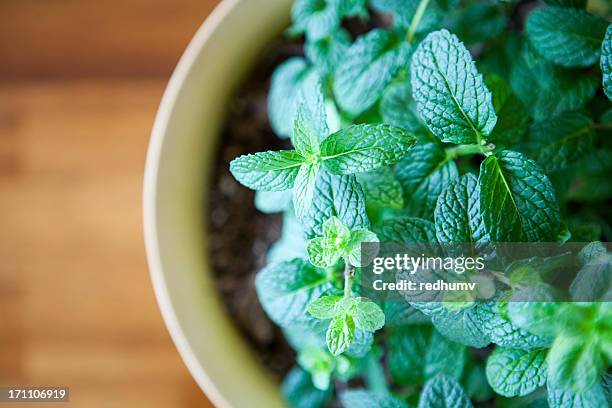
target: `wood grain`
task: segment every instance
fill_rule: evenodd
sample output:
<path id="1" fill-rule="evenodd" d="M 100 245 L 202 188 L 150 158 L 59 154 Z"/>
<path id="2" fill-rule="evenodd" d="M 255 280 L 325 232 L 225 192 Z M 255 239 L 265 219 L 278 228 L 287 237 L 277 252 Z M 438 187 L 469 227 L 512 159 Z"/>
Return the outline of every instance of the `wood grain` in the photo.
<path id="1" fill-rule="evenodd" d="M 141 216 L 142 173 L 150 129 L 169 74 L 192 34 L 218 1 L 194 0 L 127 0 L 123 1 L 83 0 L 5 0 L 0 3 L 0 226 L 0 385 L 63 385 L 71 387 L 71 407 L 207 407 L 211 406 L 188 373 L 168 335 L 157 308 L 145 261 Z"/>

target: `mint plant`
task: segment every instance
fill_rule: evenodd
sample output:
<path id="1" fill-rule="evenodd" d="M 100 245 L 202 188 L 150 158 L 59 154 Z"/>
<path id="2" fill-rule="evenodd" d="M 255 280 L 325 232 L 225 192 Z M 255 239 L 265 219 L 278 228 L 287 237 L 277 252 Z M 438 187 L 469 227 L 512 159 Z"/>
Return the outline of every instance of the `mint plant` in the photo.
<path id="1" fill-rule="evenodd" d="M 324 407 L 336 399 L 346 407 L 470 407 L 481 404 L 501 406 L 604 407 L 612 402 L 612 305 L 606 301 L 557 302 L 549 286 L 551 259 L 528 258 L 478 282 L 491 291 L 484 300 L 467 296 L 459 302 L 384 302 L 363 297 L 359 282 L 379 243 L 469 244 L 474 246 L 504 242 L 550 243 L 591 242 L 579 254 L 581 270 L 568 281 L 568 296 L 577 301 L 584 292 L 594 299 L 610 300 L 610 276 L 596 265 L 612 265 L 604 242 L 612 236 L 609 202 L 612 198 L 612 27 L 605 6 L 587 7 L 586 0 L 547 0 L 541 3 L 447 0 L 295 0 L 288 36 L 304 36 L 304 56 L 295 56 L 280 64 L 272 76 L 267 108 L 271 127 L 287 144 L 287 150 L 248 153 L 230 162 L 230 172 L 243 185 L 257 191 L 255 206 L 265 213 L 284 213 L 282 237 L 268 252 L 269 264 L 256 275 L 256 290 L 266 314 L 281 327 L 298 359 L 281 386 L 287 401 L 294 407 Z M 546 292 L 547 301 L 513 302 L 508 300 L 525 288 Z M 346 19 L 369 21 L 369 31 L 354 37 L 346 30 Z"/>

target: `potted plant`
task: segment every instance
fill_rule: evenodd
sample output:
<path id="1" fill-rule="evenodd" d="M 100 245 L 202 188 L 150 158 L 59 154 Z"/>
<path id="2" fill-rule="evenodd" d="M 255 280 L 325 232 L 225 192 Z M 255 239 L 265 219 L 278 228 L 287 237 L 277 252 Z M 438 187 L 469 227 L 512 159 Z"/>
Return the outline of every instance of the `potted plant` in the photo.
<path id="1" fill-rule="evenodd" d="M 156 291 L 165 320 L 190 371 L 219 406 L 274 406 L 321 407 L 338 402 L 349 407 L 576 406 L 597 407 L 609 404 L 612 315 L 609 299 L 609 252 L 603 241 L 610 236 L 608 201 L 612 196 L 609 135 L 612 112 L 612 28 L 603 17 L 585 10 L 584 0 L 510 3 L 427 0 L 411 2 L 391 0 L 276 1 L 263 10 L 251 1 L 224 2 L 196 37 L 174 75 L 158 115 L 145 178 L 145 222 L 148 253 Z M 275 383 L 265 376 L 226 319 L 207 268 L 202 212 L 211 210 L 205 200 L 207 163 L 211 163 L 212 142 L 222 120 L 224 104 L 260 49 L 285 25 L 290 6 L 292 22 L 287 34 L 305 37 L 304 54 L 285 60 L 273 71 L 268 101 L 268 116 L 282 148 L 257 152 L 239 152 L 228 168 L 238 183 L 257 191 L 255 206 L 264 213 L 283 213 L 283 232 L 255 281 L 260 303 L 270 319 L 280 327 L 297 355 L 295 365 L 283 381 L 281 398 Z M 580 267 L 566 282 L 548 272 L 560 257 L 518 257 L 500 272 L 460 271 L 462 282 L 491 290 L 461 290 L 448 297 L 422 302 L 402 296 L 392 302 L 366 296 L 363 288 L 373 262 L 386 243 L 443 247 L 448 259 L 457 260 L 455 244 L 468 245 L 470 253 L 484 254 L 491 244 L 519 242 L 532 249 L 544 241 L 578 248 L 571 264 Z M 540 290 L 529 302 L 515 300 L 527 288 Z"/>

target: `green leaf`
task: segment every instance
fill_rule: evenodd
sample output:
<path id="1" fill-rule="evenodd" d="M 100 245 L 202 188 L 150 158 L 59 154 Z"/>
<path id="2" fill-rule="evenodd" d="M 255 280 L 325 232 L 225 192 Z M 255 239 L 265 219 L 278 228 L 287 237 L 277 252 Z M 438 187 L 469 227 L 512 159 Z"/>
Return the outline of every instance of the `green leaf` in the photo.
<path id="1" fill-rule="evenodd" d="M 314 346 L 309 346 L 302 349 L 299 353 L 297 359 L 299 365 L 311 374 L 311 378 L 314 386 L 320 390 L 326 390 L 330 388 L 331 376 L 335 369 L 335 359 L 326 351 Z"/>
<path id="2" fill-rule="evenodd" d="M 288 374 L 283 381 L 281 388 L 283 396 L 292 408 L 322 408 L 327 405 L 333 393 L 333 389 L 321 390 L 315 388 L 311 380 L 310 374 L 298 367 L 294 367 Z"/>
<path id="3" fill-rule="evenodd" d="M 442 147 L 434 143 L 418 143 L 412 150 L 409 156 L 399 162 L 395 168 L 395 174 L 404 190 L 404 197 L 407 212 L 411 215 L 433 219 L 433 210 L 439 195 L 448 183 L 458 178 L 458 172 L 455 162 L 448 157 Z"/>
<path id="4" fill-rule="evenodd" d="M 558 320 L 557 316 L 561 307 L 559 303 L 555 302 L 509 302 L 508 305 L 507 315 L 513 324 L 534 334 L 542 336 L 551 335 L 556 333 L 556 327 L 558 324 Z"/>
<path id="5" fill-rule="evenodd" d="M 310 262 L 317 267 L 326 268 L 333 266 L 339 261 L 341 254 L 336 249 L 328 245 L 327 239 L 320 237 L 315 237 L 308 242 L 307 251 Z"/>
<path id="6" fill-rule="evenodd" d="M 369 332 L 374 332 L 382 328 L 385 323 L 385 316 L 381 308 L 375 303 L 371 301 L 362 300 L 356 304 L 356 308 L 353 317 L 357 329 Z"/>
<path id="7" fill-rule="evenodd" d="M 569 390 L 551 388 L 549 383 L 548 394 L 548 403 L 550 408 L 585 408 L 604 407 L 608 406 L 605 394 L 600 384 L 597 384 L 587 391 L 580 393 L 573 392 Z"/>
<path id="8" fill-rule="evenodd" d="M 489 337 L 491 341 L 501 346 L 509 348 L 515 348 L 527 350 L 532 350 L 549 346 L 551 341 L 549 337 L 539 336 L 522 329 L 515 325 L 500 313 L 499 308 L 499 304 L 495 302 L 482 302 L 477 305 L 476 311 L 481 324 L 481 328 Z"/>
<path id="9" fill-rule="evenodd" d="M 283 151 L 270 151 L 251 154 L 243 155 L 235 159 L 230 162 L 230 171 L 237 181 L 247 187 L 255 190 L 270 191 L 279 191 L 292 188 L 304 161 L 304 159 L 298 152 L 285 150 Z"/>
<path id="10" fill-rule="evenodd" d="M 308 305 L 308 313 L 314 317 L 323 320 L 330 319 L 334 316 L 335 312 L 335 306 L 342 298 L 342 296 L 323 296 Z"/>
<path id="11" fill-rule="evenodd" d="M 549 6 L 537 9 L 531 12 L 527 19 L 526 26 L 527 35 L 530 42 L 543 57 L 556 64 L 567 67 L 585 67 L 595 64 L 600 56 L 600 47 L 605 34 L 607 25 L 606 21 L 583 10 L 571 8 Z"/>
<path id="12" fill-rule="evenodd" d="M 503 8 L 499 3 L 487 4 L 475 3 L 459 9 L 458 21 L 455 26 L 455 32 L 462 41 L 467 44 L 472 44 L 484 42 L 493 38 L 502 33 L 508 22 L 508 18 Z"/>
<path id="13" fill-rule="evenodd" d="M 404 204 L 402 186 L 396 179 L 393 172 L 387 167 L 381 167 L 379 169 L 365 173 L 357 174 L 357 179 L 365 191 L 367 205 L 372 207 L 402 209 Z"/>
<path id="14" fill-rule="evenodd" d="M 602 72 L 603 78 L 603 86 L 604 92 L 610 101 L 612 101 L 612 24 L 609 24 L 606 32 L 605 37 L 602 43 L 601 48 L 601 52 L 600 67 Z"/>
<path id="15" fill-rule="evenodd" d="M 585 8 L 586 6 L 587 0 L 542 0 L 547 4 L 553 6 L 569 7 L 576 8 Z"/>
<path id="16" fill-rule="evenodd" d="M 525 145 L 525 149 L 545 171 L 550 172 L 564 169 L 573 164 L 592 150 L 596 136 L 592 128 L 592 119 L 582 112 L 566 112 L 561 115 L 553 118 L 534 123 L 530 127 Z"/>
<path id="17" fill-rule="evenodd" d="M 295 213 L 298 219 L 302 220 L 309 214 L 312 204 L 314 198 L 316 181 L 320 166 L 319 164 L 305 164 L 300 168 L 295 180 L 293 191 L 293 200 Z"/>
<path id="18" fill-rule="evenodd" d="M 412 132 L 416 132 L 422 130 L 422 125 L 415 111 L 414 101 L 412 97 L 412 89 L 409 81 L 393 83 L 389 85 L 384 93 L 380 103 L 380 113 L 385 123 L 406 129 Z"/>
<path id="19" fill-rule="evenodd" d="M 546 350 L 543 349 L 531 351 L 527 351 L 519 349 L 512 349 L 497 347 L 489 357 L 487 361 L 486 372 L 488 381 L 492 388 L 499 394 L 506 397 L 511 397 L 527 395 L 545 384 L 547 377 Z"/>
<path id="20" fill-rule="evenodd" d="M 612 273 L 612 255 L 605 252 L 605 248 L 603 248 L 603 253 L 593 254 L 591 259 L 583 265 L 570 285 L 570 293 L 574 301 L 612 301 Z M 583 255 L 584 248 L 579 255 Z"/>
<path id="21" fill-rule="evenodd" d="M 564 335 L 558 336 L 555 340 L 551 349 L 547 360 L 549 367 L 549 381 L 554 388 L 571 390 L 577 392 L 583 392 L 595 386 L 603 369 L 604 362 L 600 356 L 598 347 L 594 343 L 592 338 L 585 333 L 585 335 L 572 336 Z"/>
<path id="22" fill-rule="evenodd" d="M 274 131 L 279 137 L 286 138 L 290 137 L 292 133 L 294 116 L 297 105 L 296 103 L 300 92 L 309 83 L 309 79 L 316 75 L 305 59 L 298 57 L 292 57 L 281 64 L 277 67 L 272 75 L 270 90 L 268 96 L 268 114 L 271 125 Z"/>
<path id="23" fill-rule="evenodd" d="M 403 326 L 391 329 L 389 333 L 388 344 L 388 352 L 386 356 L 386 360 L 391 376 L 396 383 L 403 385 L 412 385 L 416 383 L 422 383 L 424 380 L 425 350 L 427 350 L 431 332 L 431 326 L 424 326 L 415 325 L 411 326 Z"/>
<path id="24" fill-rule="evenodd" d="M 408 408 L 408 405 L 402 401 L 386 393 L 358 389 L 352 390 L 343 391 L 340 395 L 340 401 L 345 408 Z"/>
<path id="25" fill-rule="evenodd" d="M 288 326 L 293 324 L 307 322 L 309 318 L 306 314 L 307 307 L 314 300 L 320 297 L 325 291 L 330 289 L 331 285 L 323 271 L 318 270 L 303 259 L 296 259 L 289 261 L 281 262 L 269 265 L 257 274 L 255 282 L 258 297 L 264 309 L 270 318 L 277 324 L 281 326 Z"/>
<path id="26" fill-rule="evenodd" d="M 411 303 L 424 313 L 430 316 L 433 324 L 441 334 L 453 341 L 464 345 L 476 348 L 482 348 L 486 346 L 491 342 L 488 335 L 483 332 L 478 314 L 476 305 L 458 311 L 447 309 L 442 302 L 429 302 L 425 303 Z"/>
<path id="27" fill-rule="evenodd" d="M 480 208 L 480 202 L 478 184 L 477 178 L 473 174 L 469 173 L 463 176 L 459 179 L 449 184 L 442 192 L 438 198 L 435 210 L 435 222 L 436 234 L 438 241 L 446 243 L 464 243 L 486 241 L 488 237 L 485 230 Z"/>
<path id="28" fill-rule="evenodd" d="M 329 132 L 326 121 L 324 99 L 320 83 L 316 82 L 310 87 L 301 91 L 298 97 L 298 105 L 294 121 L 293 143 L 298 153 L 307 158 L 317 157 L 320 152 L 319 144 L 321 139 L 327 136 Z"/>
<path id="29" fill-rule="evenodd" d="M 395 34 L 391 32 L 378 29 L 374 29 L 361 37 L 351 46 L 343 57 L 335 72 L 333 87 L 333 91 L 337 102 L 342 109 L 355 116 L 365 111 L 378 101 L 387 85 L 391 82 L 397 71 L 407 63 L 409 56 L 410 46 Z"/>
<path id="30" fill-rule="evenodd" d="M 419 4 L 419 0 L 370 0 L 370 4 L 373 9 L 380 13 L 390 13 L 393 17 L 393 24 L 401 30 L 409 27 L 416 12 Z M 430 31 L 438 27 L 442 21 L 443 15 L 437 1 L 429 3 L 416 29 L 416 33 L 421 33 Z"/>
<path id="31" fill-rule="evenodd" d="M 466 394 L 470 397 L 470 399 L 478 402 L 482 402 L 491 399 L 494 395 L 493 391 L 488 384 L 484 367 L 480 364 L 470 366 L 470 368 L 463 381 Z"/>
<path id="32" fill-rule="evenodd" d="M 276 191 L 260 191 L 255 192 L 255 207 L 264 214 L 271 214 L 285 211 L 292 206 L 292 193 L 290 190 Z"/>
<path id="33" fill-rule="evenodd" d="M 370 264 L 378 252 L 378 245 L 373 245 L 363 246 L 367 250 L 362 252 L 362 243 L 378 244 L 379 241 L 377 236 L 373 232 L 366 230 L 355 230 L 351 232 L 351 238 L 345 253 L 343 255 L 347 257 L 350 264 L 359 268 Z"/>
<path id="34" fill-rule="evenodd" d="M 435 227 L 433 223 L 429 221 L 413 217 L 407 217 L 405 216 L 386 220 L 380 223 L 376 229 L 376 233 L 381 242 L 388 242 L 409 244 L 410 243 L 427 243 L 436 241 L 435 231 Z"/>
<path id="35" fill-rule="evenodd" d="M 331 321 L 326 334 L 326 341 L 329 351 L 335 356 L 340 355 L 348 349 L 352 342 L 355 336 L 355 323 L 352 317 L 346 314 L 339 315 L 336 315 Z"/>
<path id="36" fill-rule="evenodd" d="M 515 95 L 507 82 L 502 78 L 496 75 L 493 75 L 486 78 L 486 84 L 491 91 L 493 96 L 493 105 L 497 114 L 498 120 L 493 130 L 487 140 L 498 145 L 510 146 L 520 141 L 526 130 L 529 120 L 528 114 L 525 109 L 520 99 Z"/>
<path id="37" fill-rule="evenodd" d="M 384 124 L 380 125 L 361 124 L 348 127 L 328 136 L 321 144 L 321 152 L 323 164 L 327 170 L 335 174 L 343 175 L 366 172 L 384 166 L 395 163 L 405 156 L 416 141 L 416 137 L 403 129 Z"/>
<path id="38" fill-rule="evenodd" d="M 469 52 L 456 36 L 444 29 L 430 34 L 421 43 L 412 58 L 411 71 L 411 80 L 414 99 L 420 116 L 432 132 L 444 142 L 461 143 L 479 143 L 482 138 L 486 138 L 494 128 L 497 119 L 491 98 L 491 94 L 485 85 L 482 77 L 478 72 Z"/>
<path id="39" fill-rule="evenodd" d="M 512 66 L 510 78 L 510 83 L 516 94 L 520 98 L 527 109 L 536 120 L 557 116 L 566 111 L 580 109 L 593 97 L 600 84 L 597 78 L 580 70 L 562 68 L 547 61 L 536 53 L 530 47 L 526 47 L 521 53 L 515 57 Z"/>
<path id="40" fill-rule="evenodd" d="M 293 4 L 291 11 L 293 25 L 290 29 L 290 33 L 297 34 L 305 33 L 308 39 L 313 41 L 327 37 L 336 30 L 339 26 L 341 18 L 340 1 L 334 0 L 296 0 Z"/>
<path id="41" fill-rule="evenodd" d="M 481 165 L 479 181 L 480 189 L 480 205 L 486 229 L 492 241 L 497 242 L 525 241 L 534 242 L 540 241 L 553 242 L 560 228 L 560 221 L 559 208 L 556 202 L 554 191 L 550 182 L 546 176 L 533 161 L 519 153 L 511 151 L 502 151 L 488 157 Z"/>
<path id="42" fill-rule="evenodd" d="M 306 235 L 310 238 L 323 235 L 323 225 L 325 221 L 332 217 L 337 217 L 350 229 L 370 229 L 370 223 L 366 213 L 366 204 L 364 192 L 356 179 L 354 175 L 342 176 L 333 175 L 325 171 L 320 172 L 315 185 L 315 190 L 312 208 L 304 221 Z"/>
<path id="43" fill-rule="evenodd" d="M 332 72 L 345 55 L 351 43 L 351 38 L 349 33 L 343 29 L 339 29 L 327 37 L 314 41 L 307 41 L 304 47 L 304 51 L 307 58 L 315 65 L 321 76 L 324 76 Z"/>
<path id="44" fill-rule="evenodd" d="M 421 408 L 471 408 L 473 405 L 458 382 L 454 379 L 446 375 L 440 374 L 427 382 L 422 390 L 418 407 Z"/>
<path id="45" fill-rule="evenodd" d="M 385 315 L 385 325 L 388 327 L 396 327 L 410 325 L 417 325 L 429 323 L 430 319 L 416 308 L 405 302 L 392 302 L 388 301 L 383 303 L 383 308 Z"/>
<path id="46" fill-rule="evenodd" d="M 463 372 L 466 360 L 466 346 L 449 340 L 445 337 L 441 335 L 436 331 L 433 331 L 425 359 L 424 372 L 425 379 L 431 378 L 440 373 L 442 373 L 459 380 Z"/>

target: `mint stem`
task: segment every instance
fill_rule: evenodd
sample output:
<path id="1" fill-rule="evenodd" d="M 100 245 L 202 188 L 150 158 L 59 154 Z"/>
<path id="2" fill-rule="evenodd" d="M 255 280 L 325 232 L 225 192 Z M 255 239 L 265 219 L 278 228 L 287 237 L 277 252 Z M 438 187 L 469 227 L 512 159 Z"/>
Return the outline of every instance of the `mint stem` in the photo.
<path id="1" fill-rule="evenodd" d="M 347 261 L 349 260 L 345 260 L 345 269 L 344 274 L 345 278 L 344 289 L 344 297 L 347 298 L 351 297 L 351 292 L 355 271 L 354 267 Z"/>
<path id="2" fill-rule="evenodd" d="M 373 391 L 384 392 L 386 393 L 389 392 L 385 375 L 381 365 L 378 360 L 373 353 L 369 353 L 365 360 L 365 366 L 363 374 L 366 383 L 369 389 Z"/>
<path id="3" fill-rule="evenodd" d="M 430 0 L 421 0 L 414 15 L 407 33 L 406 40 L 409 43 L 411 43 L 413 39 L 419 24 L 429 3 Z"/>
<path id="4" fill-rule="evenodd" d="M 493 150 L 494 146 L 493 145 L 471 144 L 467 144 L 465 145 L 460 145 L 455 147 L 447 148 L 446 151 L 447 158 L 454 159 L 458 157 L 476 154 L 481 154 L 486 155 Z"/>

